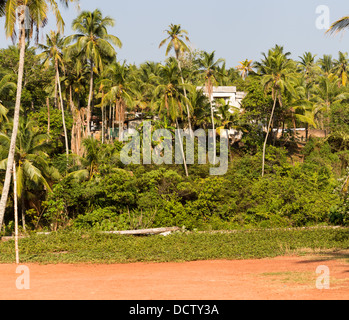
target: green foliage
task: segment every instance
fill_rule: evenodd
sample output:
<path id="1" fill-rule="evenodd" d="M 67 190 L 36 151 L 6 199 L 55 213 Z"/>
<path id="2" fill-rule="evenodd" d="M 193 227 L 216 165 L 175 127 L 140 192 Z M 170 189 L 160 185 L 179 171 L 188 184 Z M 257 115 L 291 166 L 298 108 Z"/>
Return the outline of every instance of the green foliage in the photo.
<path id="1" fill-rule="evenodd" d="M 55 232 L 47 236 L 34 234 L 28 238 L 19 240 L 21 263 L 120 263 L 143 262 L 176 262 L 206 260 L 219 260 L 256 259 L 280 256 L 280 255 L 309 253 L 309 250 L 318 253 L 322 251 L 328 253 L 328 250 L 349 249 L 349 228 L 338 229 L 324 228 L 317 228 L 306 230 L 256 230 L 213 233 L 179 232 L 166 237 L 160 236 L 135 237 L 103 234 L 93 231 L 70 230 Z M 0 242 L 0 263 L 12 263 L 14 259 L 14 241 Z"/>
<path id="2" fill-rule="evenodd" d="M 64 153 L 65 149 L 64 140 L 64 136 L 62 118 L 62 114 L 60 110 L 52 108 L 51 106 L 50 111 L 50 131 L 49 133 L 52 150 L 51 149 L 51 154 Z M 44 134 L 48 134 L 48 112 L 46 107 L 39 110 L 29 115 L 29 119 L 34 119 L 37 123 L 40 133 Z M 73 123 L 73 120 L 69 112 L 65 112 L 65 119 L 68 135 L 70 135 Z"/>

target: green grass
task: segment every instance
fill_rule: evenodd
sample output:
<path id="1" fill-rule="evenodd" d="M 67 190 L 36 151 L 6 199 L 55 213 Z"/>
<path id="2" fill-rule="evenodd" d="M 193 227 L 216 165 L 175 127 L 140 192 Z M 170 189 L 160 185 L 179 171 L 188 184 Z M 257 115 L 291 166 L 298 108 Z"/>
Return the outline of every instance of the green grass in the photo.
<path id="1" fill-rule="evenodd" d="M 19 243 L 21 263 L 119 263 L 142 262 L 177 262 L 201 260 L 232 259 L 255 259 L 279 256 L 305 252 L 317 252 L 321 250 L 342 250 L 349 249 L 349 228 L 339 229 L 331 229 L 319 228 L 308 230 L 299 229 L 289 230 L 273 230 L 241 231 L 233 233 L 176 233 L 166 237 L 160 236 L 146 236 L 142 237 L 111 235 L 89 232 L 68 231 L 53 233 L 47 236 L 41 235 L 33 235 L 29 238 L 21 239 Z M 0 242 L 0 263 L 13 263 L 15 259 L 14 250 L 14 241 Z"/>

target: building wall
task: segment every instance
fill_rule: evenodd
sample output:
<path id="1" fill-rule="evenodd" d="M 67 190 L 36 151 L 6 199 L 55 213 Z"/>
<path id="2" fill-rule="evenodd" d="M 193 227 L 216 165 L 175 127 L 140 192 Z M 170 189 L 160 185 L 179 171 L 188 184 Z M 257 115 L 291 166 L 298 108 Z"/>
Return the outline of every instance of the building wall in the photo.
<path id="1" fill-rule="evenodd" d="M 235 86 L 220 86 L 218 87 L 213 87 L 213 92 L 212 96 L 213 100 L 222 99 L 223 99 L 233 107 L 241 109 L 241 103 L 244 98 L 247 94 L 244 92 L 238 92 Z M 201 87 L 196 88 L 199 90 L 203 90 L 203 91 L 206 95 L 205 88 Z"/>

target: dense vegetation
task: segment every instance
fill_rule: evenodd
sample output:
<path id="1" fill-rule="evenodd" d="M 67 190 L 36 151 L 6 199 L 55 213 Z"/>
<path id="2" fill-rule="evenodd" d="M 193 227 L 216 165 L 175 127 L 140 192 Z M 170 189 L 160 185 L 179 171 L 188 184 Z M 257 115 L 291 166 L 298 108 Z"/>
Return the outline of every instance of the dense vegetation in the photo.
<path id="1" fill-rule="evenodd" d="M 348 54 L 340 52 L 337 59 L 327 55 L 319 58 L 308 52 L 293 61 L 283 47 L 278 45 L 263 54 L 259 62 L 245 60 L 237 68 L 228 68 L 223 59 L 215 58 L 215 52 L 190 51 L 188 33 L 177 25 L 169 25 L 168 37 L 160 44 L 167 47 L 166 54 L 171 55 L 164 64 L 149 61 L 140 65 L 134 65 L 118 61 L 115 48 L 123 46 L 120 39 L 107 33 L 114 22 L 112 18 L 105 17 L 97 10 L 93 12 L 84 12 L 72 23 L 76 34 L 66 38 L 59 31 L 48 34 L 45 43 L 26 48 L 19 125 L 14 158 L 17 166 L 17 194 L 22 228 L 28 230 L 55 230 L 67 228 L 80 229 L 111 230 L 174 226 L 205 230 L 319 225 L 346 225 L 349 221 L 347 202 L 349 151 L 349 113 Z M 229 144 L 229 171 L 223 176 L 209 176 L 209 165 L 124 165 L 119 158 L 123 145 L 118 139 L 125 120 L 141 112 L 146 119 L 152 119 L 153 127 L 173 130 L 180 128 L 226 129 L 234 128 L 243 132 L 243 139 Z M 4 180 L 13 128 L 21 50 L 15 45 L 0 51 L 0 176 Z M 215 101 L 215 108 L 209 97 L 213 86 L 236 86 L 238 90 L 246 92 L 241 111 L 229 112 L 230 106 L 223 101 Z M 14 189 L 11 185 L 2 233 L 11 234 L 13 230 Z M 321 129 L 326 138 L 310 137 L 310 129 Z M 306 134 L 303 140 L 298 137 L 295 128 L 305 128 Z M 101 138 L 96 137 L 94 127 L 100 124 Z M 282 129 L 282 135 L 274 134 Z"/>

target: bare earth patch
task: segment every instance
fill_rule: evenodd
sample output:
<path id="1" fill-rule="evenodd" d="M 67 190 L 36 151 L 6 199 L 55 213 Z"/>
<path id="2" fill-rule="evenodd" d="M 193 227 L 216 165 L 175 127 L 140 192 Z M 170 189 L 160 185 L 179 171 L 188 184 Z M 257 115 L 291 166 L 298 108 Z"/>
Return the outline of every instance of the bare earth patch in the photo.
<path id="1" fill-rule="evenodd" d="M 11 299 L 24 300 L 139 300 L 272 300 L 349 300 L 349 264 L 347 252 L 338 254 L 279 257 L 274 259 L 227 261 L 202 261 L 183 263 L 145 263 L 102 265 L 89 264 L 64 265 L 43 265 L 29 264 L 30 276 L 30 290 L 17 290 L 16 285 L 16 279 L 20 276 L 16 272 L 16 265 L 0 265 L 0 300 L 7 300 Z M 330 271 L 330 290 L 320 290 L 316 288 L 316 280 L 319 275 L 316 272 L 317 266 L 326 265 Z"/>

